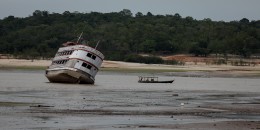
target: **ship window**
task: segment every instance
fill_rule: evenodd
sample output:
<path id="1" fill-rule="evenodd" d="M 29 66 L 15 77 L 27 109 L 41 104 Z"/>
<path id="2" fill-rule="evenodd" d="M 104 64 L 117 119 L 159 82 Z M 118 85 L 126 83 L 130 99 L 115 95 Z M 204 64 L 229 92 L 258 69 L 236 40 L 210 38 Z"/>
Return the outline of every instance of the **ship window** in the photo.
<path id="1" fill-rule="evenodd" d="M 83 67 L 87 67 L 87 64 L 85 63 L 82 64 Z"/>
<path id="2" fill-rule="evenodd" d="M 67 60 L 61 60 L 59 61 L 53 61 L 52 65 L 53 64 L 65 64 L 69 61 Z"/>
<path id="3" fill-rule="evenodd" d="M 90 65 L 88 65 L 87 68 L 90 69 L 93 67 Z"/>
<path id="4" fill-rule="evenodd" d="M 92 58 L 94 60 L 97 58 L 95 57 L 97 56 L 93 55 Z"/>
<path id="5" fill-rule="evenodd" d="M 93 55 L 90 53 L 88 53 L 87 56 L 90 57 Z"/>
<path id="6" fill-rule="evenodd" d="M 57 56 L 70 55 L 74 52 L 72 51 L 62 51 L 64 52 L 59 52 L 56 54 Z"/>

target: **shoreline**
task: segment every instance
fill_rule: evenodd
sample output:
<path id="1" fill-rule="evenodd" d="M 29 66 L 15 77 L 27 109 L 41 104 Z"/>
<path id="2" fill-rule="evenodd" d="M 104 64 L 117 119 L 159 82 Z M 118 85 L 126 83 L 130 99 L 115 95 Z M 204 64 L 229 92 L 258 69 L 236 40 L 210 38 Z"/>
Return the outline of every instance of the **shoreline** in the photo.
<path id="1" fill-rule="evenodd" d="M 101 66 L 101 71 L 117 72 L 138 73 L 164 73 L 164 74 L 169 76 L 194 77 L 260 77 L 260 65 L 250 66 L 241 66 L 221 65 L 208 65 L 205 63 L 201 62 L 196 65 L 189 64 L 185 65 L 176 65 L 154 64 L 150 64 L 134 63 L 118 61 L 112 61 L 104 60 L 104 61 Z M 0 59 L 0 70 L 16 69 L 35 70 L 44 70 L 51 64 L 51 60 L 33 60 L 35 61 L 30 60 L 12 59 Z"/>

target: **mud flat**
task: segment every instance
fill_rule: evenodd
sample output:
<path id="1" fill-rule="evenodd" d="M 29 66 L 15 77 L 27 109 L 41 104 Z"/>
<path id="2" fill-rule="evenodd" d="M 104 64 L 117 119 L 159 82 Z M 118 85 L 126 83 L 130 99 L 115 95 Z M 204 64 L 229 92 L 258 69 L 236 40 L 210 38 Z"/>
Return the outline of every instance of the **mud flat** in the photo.
<path id="1" fill-rule="evenodd" d="M 231 130 L 244 129 L 242 130 L 260 129 L 260 83 L 258 78 L 227 78 L 215 77 L 211 78 L 199 77 L 176 77 L 168 76 L 164 73 L 159 75 L 163 79 L 175 79 L 174 84 L 141 84 L 137 83 L 139 73 L 113 73 L 105 71 L 101 71 L 97 76 L 95 85 L 61 84 L 49 83 L 44 76 L 44 71 L 12 70 L 0 70 L 0 123 L 1 129 L 85 129 L 167 129 L 202 129 L 221 130 L 226 129 Z"/>

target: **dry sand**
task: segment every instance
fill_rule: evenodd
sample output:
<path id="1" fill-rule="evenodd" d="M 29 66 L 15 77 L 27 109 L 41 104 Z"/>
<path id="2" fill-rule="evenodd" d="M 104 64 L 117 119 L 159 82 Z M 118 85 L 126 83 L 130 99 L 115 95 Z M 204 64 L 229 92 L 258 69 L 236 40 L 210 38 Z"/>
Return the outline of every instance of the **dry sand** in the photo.
<path id="1" fill-rule="evenodd" d="M 176 69 L 183 70 L 187 70 L 210 71 L 225 71 L 229 70 L 240 71 L 260 71 L 260 65 L 252 66 L 241 66 L 221 65 L 207 65 L 204 63 L 197 63 L 197 65 L 196 65 L 189 63 L 186 65 L 174 65 L 154 64 L 150 64 L 132 63 L 128 62 L 114 61 L 104 60 L 104 61 L 101 67 L 104 68 L 113 68 L 132 69 L 157 69 L 176 70 Z M 13 59 L 0 59 L 0 67 L 10 67 L 23 66 L 34 67 L 32 66 L 39 67 L 46 67 L 50 65 L 51 64 L 51 60 L 33 60 Z"/>
<path id="2" fill-rule="evenodd" d="M 32 60 L 34 61 L 30 60 L 16 59 L 0 59 L 0 67 L 12 67 L 23 66 L 34 67 L 32 66 L 39 67 L 46 67 L 51 64 L 51 61 L 49 60 Z"/>
<path id="3" fill-rule="evenodd" d="M 191 72 L 196 76 L 203 76 L 207 73 L 206 75 L 212 76 L 225 77 L 259 77 L 260 75 L 260 65 L 258 64 L 254 66 L 242 66 L 220 65 L 207 65 L 206 63 L 202 62 L 196 63 L 196 65 L 189 62 L 188 62 L 184 65 L 173 65 L 153 64 L 149 64 L 133 63 L 117 61 L 111 61 L 105 60 L 102 64 L 101 68 L 103 68 L 100 70 L 110 70 L 114 71 L 123 70 L 134 70 L 137 72 L 142 72 L 142 70 L 158 71 L 169 72 L 177 72 L 175 73 L 171 73 L 171 75 L 178 76 L 189 76 L 192 74 L 186 72 Z M 32 68 L 36 67 L 40 68 L 44 68 L 50 65 L 51 64 L 51 60 L 37 60 L 31 61 L 31 60 L 9 59 L 0 59 L 0 68 Z"/>

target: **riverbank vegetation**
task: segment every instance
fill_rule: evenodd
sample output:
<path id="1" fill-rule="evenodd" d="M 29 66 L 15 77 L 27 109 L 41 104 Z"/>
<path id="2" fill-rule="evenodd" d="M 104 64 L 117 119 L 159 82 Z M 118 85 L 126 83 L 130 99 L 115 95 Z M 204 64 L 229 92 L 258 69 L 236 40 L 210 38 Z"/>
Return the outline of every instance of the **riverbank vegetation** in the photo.
<path id="1" fill-rule="evenodd" d="M 94 47 L 98 41 L 100 41 L 98 49 L 105 54 L 107 60 L 116 60 L 149 63 L 158 63 L 163 62 L 155 56 L 145 57 L 134 57 L 138 54 L 162 55 L 183 54 L 190 54 L 197 56 L 206 57 L 211 54 L 227 56 L 228 54 L 237 55 L 244 58 L 248 58 L 253 55 L 259 55 L 260 51 L 260 20 L 256 21 L 250 21 L 246 18 L 236 21 L 225 22 L 223 21 L 213 21 L 207 18 L 203 20 L 197 20 L 191 17 L 183 17 L 177 13 L 173 15 L 154 15 L 151 13 L 143 14 L 139 12 L 133 15 L 129 9 L 125 9 L 119 12 L 104 13 L 94 12 L 87 13 L 73 12 L 66 11 L 62 14 L 45 11 L 36 10 L 32 15 L 24 18 L 18 18 L 13 16 L 9 16 L 0 20 L 0 54 L 11 54 L 21 58 L 29 58 L 33 59 L 39 57 L 44 59 L 53 57 L 62 43 L 76 39 L 81 32 L 84 32 L 83 36 L 82 43 L 87 44 Z"/>

